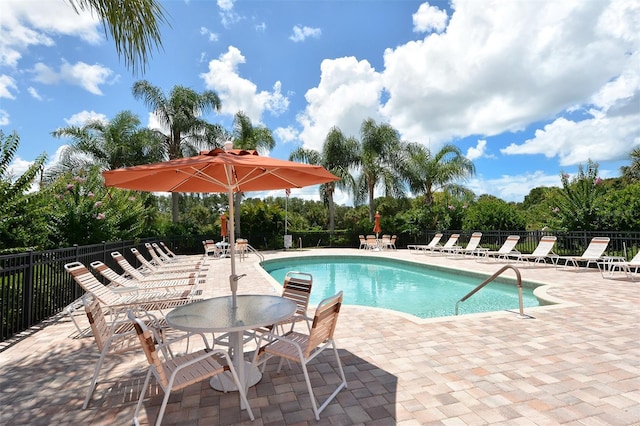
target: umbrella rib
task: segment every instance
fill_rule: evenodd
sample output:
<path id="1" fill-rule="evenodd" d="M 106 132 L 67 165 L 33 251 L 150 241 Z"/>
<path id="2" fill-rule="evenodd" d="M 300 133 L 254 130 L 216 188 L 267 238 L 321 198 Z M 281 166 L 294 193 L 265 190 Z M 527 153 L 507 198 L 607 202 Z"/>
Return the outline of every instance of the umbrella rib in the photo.
<path id="1" fill-rule="evenodd" d="M 300 186 L 294 183 L 290 180 L 276 173 L 281 168 L 271 169 L 266 169 L 259 167 L 255 167 L 252 172 L 245 175 L 251 178 L 244 180 L 238 181 L 236 185 L 243 185 L 263 177 L 266 175 L 272 175 L 276 177 L 282 181 L 287 183 L 292 187 L 299 188 Z M 257 175 L 253 175 L 254 170 L 261 170 L 261 173 Z"/>
<path id="2" fill-rule="evenodd" d="M 178 188 L 190 178 L 195 178 L 200 179 L 207 182 L 211 182 L 219 185 L 224 188 L 228 188 L 229 184 L 223 182 L 203 172 L 203 170 L 193 167 L 189 167 L 195 173 L 190 173 L 185 170 L 181 169 L 175 170 L 178 172 L 186 175 L 185 179 L 179 183 L 173 186 L 170 190 L 171 193 L 177 188 Z"/>

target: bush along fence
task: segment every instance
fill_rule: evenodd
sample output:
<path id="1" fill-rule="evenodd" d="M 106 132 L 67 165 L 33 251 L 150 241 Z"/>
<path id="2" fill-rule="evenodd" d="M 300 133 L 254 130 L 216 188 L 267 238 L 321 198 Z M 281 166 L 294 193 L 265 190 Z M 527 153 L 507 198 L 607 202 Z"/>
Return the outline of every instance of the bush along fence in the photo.
<path id="1" fill-rule="evenodd" d="M 145 254 L 144 242 L 157 242 L 159 238 L 147 238 L 143 240 L 114 242 L 41 251 L 31 251 L 0 256 L 0 337 L 2 342 L 31 329 L 46 320 L 63 312 L 67 306 L 77 303 L 83 291 L 64 270 L 64 264 L 77 261 L 87 265 L 98 259 L 116 270 L 120 270 L 111 257 L 111 252 L 119 250 L 133 265 L 140 266 L 130 249 L 135 247 Z M 558 239 L 554 251 L 560 255 L 578 255 L 583 253 L 591 239 L 596 236 L 607 236 L 611 238 L 606 254 L 612 256 L 623 256 L 630 260 L 640 249 L 640 232 L 559 232 L 537 231 L 481 231 L 482 235 L 481 246 L 493 249 L 499 248 L 509 235 L 519 235 L 520 239 L 516 249 L 524 253 L 532 253 L 542 235 L 556 235 Z M 291 249 L 322 247 L 359 247 L 358 232 L 341 230 L 331 234 L 327 231 L 291 232 L 293 245 Z M 198 236 L 160 238 L 174 251 L 181 254 L 203 254 L 202 241 L 212 236 Z M 243 235 L 258 250 L 283 250 L 284 236 Z M 410 244 L 427 243 L 438 230 L 429 230 L 419 235 L 397 233 L 396 245 L 400 250 Z M 443 232 L 445 240 L 452 232 L 461 234 L 460 243 L 464 245 L 473 231 L 448 230 Z"/>

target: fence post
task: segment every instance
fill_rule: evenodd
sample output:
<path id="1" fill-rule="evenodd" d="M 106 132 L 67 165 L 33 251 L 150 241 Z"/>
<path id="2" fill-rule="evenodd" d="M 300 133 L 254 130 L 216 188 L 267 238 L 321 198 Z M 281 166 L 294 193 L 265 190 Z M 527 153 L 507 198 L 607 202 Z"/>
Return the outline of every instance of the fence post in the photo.
<path id="1" fill-rule="evenodd" d="M 28 248 L 26 260 L 27 258 L 27 262 L 24 274 L 23 290 L 22 323 L 23 330 L 29 328 L 32 324 L 33 305 L 34 297 L 34 273 L 33 250 Z"/>

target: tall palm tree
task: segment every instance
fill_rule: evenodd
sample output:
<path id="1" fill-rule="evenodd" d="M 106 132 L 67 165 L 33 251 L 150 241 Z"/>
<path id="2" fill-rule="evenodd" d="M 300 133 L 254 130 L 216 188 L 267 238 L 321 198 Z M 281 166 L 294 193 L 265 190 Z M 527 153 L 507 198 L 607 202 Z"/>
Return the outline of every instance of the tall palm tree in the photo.
<path id="1" fill-rule="evenodd" d="M 398 132 L 391 125 L 384 123 L 378 125 L 372 118 L 363 121 L 361 128 L 360 162 L 361 174 L 357 183 L 356 200 L 362 200 L 365 193 L 369 202 L 369 211 L 370 221 L 374 220 L 375 211 L 374 204 L 374 191 L 377 186 L 382 185 L 386 196 L 393 196 L 400 197 L 404 195 L 404 186 L 403 167 L 406 150 L 403 143 L 400 139 Z"/>
<path id="2" fill-rule="evenodd" d="M 105 34 L 110 33 L 115 43 L 116 50 L 119 56 L 124 58 L 125 65 L 135 73 L 139 70 L 144 72 L 153 48 L 161 48 L 162 44 L 159 28 L 161 24 L 168 24 L 162 6 L 159 1 L 151 0 L 121 1 L 105 0 L 67 0 L 76 12 L 89 11 L 96 14 L 101 20 Z"/>
<path id="3" fill-rule="evenodd" d="M 200 116 L 210 110 L 219 110 L 221 105 L 218 95 L 213 91 L 206 91 L 198 93 L 192 89 L 180 85 L 174 86 L 167 97 L 160 88 L 151 84 L 145 80 L 141 80 L 134 83 L 132 91 L 134 98 L 143 100 L 147 107 L 153 111 L 160 123 L 167 132 L 163 138 L 163 146 L 169 160 L 197 154 L 198 150 L 204 147 L 211 148 L 223 145 L 224 131 L 221 126 L 210 124 Z M 178 220 L 178 193 L 172 193 L 172 219 L 175 224 Z"/>
<path id="4" fill-rule="evenodd" d="M 453 195 L 464 195 L 469 191 L 457 182 L 464 180 L 475 174 L 475 167 L 472 161 L 466 158 L 457 146 L 447 144 L 434 154 L 421 144 L 409 144 L 408 159 L 406 166 L 406 174 L 410 189 L 415 194 L 424 194 L 426 205 L 431 205 L 433 201 L 433 195 L 435 191 L 441 190 Z"/>
<path id="5" fill-rule="evenodd" d="M 326 137 L 321 152 L 314 150 L 301 147 L 293 151 L 288 158 L 292 161 L 299 161 L 322 166 L 333 174 L 340 178 L 340 180 L 323 184 L 320 187 L 320 192 L 327 201 L 329 209 L 329 230 L 331 235 L 333 235 L 335 226 L 335 215 L 334 196 L 336 188 L 344 190 L 355 186 L 355 181 L 349 170 L 358 163 L 357 150 L 358 152 L 358 141 L 352 137 L 346 138 L 338 127 L 332 127 Z"/>
<path id="6" fill-rule="evenodd" d="M 271 130 L 264 126 L 254 126 L 248 116 L 244 112 L 240 111 L 235 114 L 233 128 L 232 136 L 233 147 L 238 149 L 255 150 L 262 154 L 271 151 L 275 146 L 275 142 Z M 240 205 L 242 198 L 242 193 L 238 192 L 234 194 L 234 204 L 235 208 L 234 215 L 234 224 L 236 235 L 241 235 L 240 214 Z"/>
<path id="7" fill-rule="evenodd" d="M 91 166 L 96 165 L 102 170 L 109 170 L 159 161 L 163 158 L 162 135 L 156 131 L 145 128 L 140 128 L 140 118 L 130 111 L 121 111 L 109 122 L 98 120 L 89 120 L 82 126 L 71 126 L 55 130 L 52 134 L 56 138 L 69 137 L 75 142 L 71 145 L 67 146 L 63 152 L 59 163 L 47 172 L 48 178 L 54 178 L 67 171 L 76 171 L 80 169 L 87 169 Z"/>
<path id="8" fill-rule="evenodd" d="M 622 178 L 626 181 L 630 182 L 640 182 L 640 147 L 636 147 L 629 154 L 631 162 L 630 166 L 622 166 L 620 169 L 622 174 Z"/>

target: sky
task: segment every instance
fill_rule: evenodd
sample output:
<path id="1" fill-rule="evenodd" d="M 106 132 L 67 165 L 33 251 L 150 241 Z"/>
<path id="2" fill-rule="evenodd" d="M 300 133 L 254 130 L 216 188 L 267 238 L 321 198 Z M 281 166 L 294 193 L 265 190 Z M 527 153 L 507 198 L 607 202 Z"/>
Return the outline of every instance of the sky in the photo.
<path id="1" fill-rule="evenodd" d="M 405 141 L 423 143 L 434 153 L 445 144 L 455 144 L 476 166 L 476 175 L 464 183 L 478 195 L 491 194 L 508 201 L 521 202 L 533 187 L 560 186 L 560 173 L 573 173 L 590 160 L 598 163 L 601 178 L 620 176 L 620 167 L 629 164 L 629 152 L 640 145 L 640 0 L 466 0 L 421 2 L 409 0 L 161 0 L 170 25 L 161 27 L 162 49 L 154 51 L 143 75 L 127 69 L 96 17 L 88 13 L 77 14 L 66 0 L 0 0 L 0 128 L 6 135 L 17 131 L 21 142 L 12 168 L 17 175 L 44 152 L 50 165 L 56 162 L 62 147 L 72 140 L 54 138 L 50 133 L 59 128 L 83 124 L 88 119 L 109 120 L 124 109 L 136 113 L 144 126 L 158 127 L 151 110 L 131 95 L 134 82 L 145 79 L 168 94 L 175 85 L 217 92 L 222 102 L 221 110 L 202 117 L 231 129 L 234 115 L 241 110 L 257 125 L 267 126 L 273 133 L 277 146 L 268 155 L 284 159 L 299 146 L 320 151 L 328 131 L 336 125 L 347 136 L 359 137 L 362 122 L 369 118 L 392 125 Z M 291 196 L 318 199 L 317 188 L 292 189 Z M 335 202 L 350 206 L 350 195 L 340 192 Z"/>

